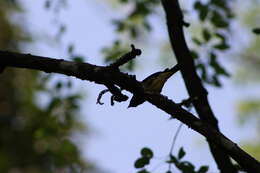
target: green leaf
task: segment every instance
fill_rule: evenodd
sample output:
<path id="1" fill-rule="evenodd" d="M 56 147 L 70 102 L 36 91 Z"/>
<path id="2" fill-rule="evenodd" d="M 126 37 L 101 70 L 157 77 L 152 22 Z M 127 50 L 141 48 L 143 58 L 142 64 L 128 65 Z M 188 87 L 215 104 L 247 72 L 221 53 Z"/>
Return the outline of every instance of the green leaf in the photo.
<path id="1" fill-rule="evenodd" d="M 184 147 L 181 147 L 178 153 L 178 159 L 182 159 L 185 155 L 186 154 L 183 148 Z"/>
<path id="2" fill-rule="evenodd" d="M 217 60 L 217 57 L 215 53 L 213 52 L 211 52 L 210 55 L 210 60 L 209 64 L 214 70 L 217 76 L 218 75 L 223 75 L 228 77 L 230 76 L 228 72 L 221 66 Z"/>
<path id="3" fill-rule="evenodd" d="M 209 167 L 207 166 L 201 166 L 199 170 L 198 169 L 197 173 L 206 173 L 208 171 Z"/>
<path id="4" fill-rule="evenodd" d="M 255 34 L 260 34 L 260 28 L 255 28 L 251 31 Z"/>
<path id="5" fill-rule="evenodd" d="M 137 28 L 134 26 L 133 26 L 129 28 L 131 38 L 132 37 L 133 38 L 137 38 L 139 33 Z"/>
<path id="6" fill-rule="evenodd" d="M 196 1 L 194 4 L 194 9 L 198 10 L 202 8 L 203 4 L 199 1 Z"/>
<path id="7" fill-rule="evenodd" d="M 195 171 L 194 172 L 195 166 L 193 164 L 187 161 L 183 161 L 185 162 L 181 162 L 180 164 L 176 165 L 178 169 L 182 170 L 183 173 L 194 173 Z"/>
<path id="8" fill-rule="evenodd" d="M 213 47 L 220 50 L 226 50 L 230 48 L 230 47 L 226 42 L 222 42 L 218 44 Z"/>
<path id="9" fill-rule="evenodd" d="M 196 38 L 192 38 L 192 41 L 199 46 L 203 43 L 198 39 Z"/>
<path id="10" fill-rule="evenodd" d="M 134 164 L 135 168 L 143 168 L 144 166 L 149 164 L 150 162 L 150 158 L 146 157 L 142 157 L 142 158 L 137 159 Z"/>
<path id="11" fill-rule="evenodd" d="M 218 76 L 214 75 L 212 79 L 213 79 L 213 84 L 217 87 L 221 87 L 222 85 L 219 80 Z"/>
<path id="12" fill-rule="evenodd" d="M 193 59 L 197 59 L 199 57 L 197 52 L 194 50 L 190 50 L 190 53 Z"/>
<path id="13" fill-rule="evenodd" d="M 208 29 L 203 29 L 202 34 L 205 41 L 208 42 L 210 40 L 211 36 L 211 35 Z"/>
<path id="14" fill-rule="evenodd" d="M 213 11 L 212 13 L 211 20 L 210 20 L 215 27 L 222 28 L 227 28 L 229 24 L 227 21 L 225 21 L 224 17 L 218 12 L 217 11 Z"/>
<path id="15" fill-rule="evenodd" d="M 61 145 L 60 148 L 61 151 L 66 153 L 69 154 L 76 152 L 77 148 L 76 147 L 72 142 L 68 140 L 64 140 Z"/>
<path id="16" fill-rule="evenodd" d="M 84 58 L 81 56 L 75 56 L 71 58 L 74 62 L 84 63 L 82 62 L 84 62 Z"/>
<path id="17" fill-rule="evenodd" d="M 226 2 L 221 0 L 211 0 L 211 3 L 223 9 L 227 8 L 226 7 Z"/>
<path id="18" fill-rule="evenodd" d="M 200 20 L 203 21 L 205 20 L 208 14 L 209 10 L 209 9 L 208 5 L 205 5 L 200 2 L 201 1 L 196 1 L 194 4 L 194 9 L 198 11 L 199 17 Z"/>
<path id="19" fill-rule="evenodd" d="M 67 49 L 67 52 L 70 54 L 72 54 L 74 50 L 74 45 L 72 44 L 70 44 Z"/>
<path id="20" fill-rule="evenodd" d="M 120 0 L 121 3 L 127 3 L 129 1 L 127 0 Z"/>
<path id="21" fill-rule="evenodd" d="M 202 6 L 204 7 L 200 9 L 199 13 L 199 17 L 201 21 L 205 21 L 205 19 L 206 19 L 209 12 L 208 6 Z"/>
<path id="22" fill-rule="evenodd" d="M 148 31 L 151 31 L 152 29 L 152 28 L 149 22 L 145 20 L 144 20 L 143 24 L 144 28 Z"/>
<path id="23" fill-rule="evenodd" d="M 143 169 L 137 172 L 138 173 L 151 173 L 145 169 Z"/>
<path id="24" fill-rule="evenodd" d="M 222 42 L 225 42 L 226 41 L 226 37 L 222 34 L 220 33 L 216 33 L 215 36 L 219 38 Z"/>
<path id="25" fill-rule="evenodd" d="M 179 162 L 177 158 L 173 155 L 170 155 L 170 160 L 167 161 L 167 163 L 171 163 L 178 164 Z"/>
<path id="26" fill-rule="evenodd" d="M 47 112 L 53 111 L 52 110 L 57 107 L 61 104 L 61 99 L 56 97 L 52 98 L 52 99 L 49 104 L 47 110 L 46 108 Z"/>
<path id="27" fill-rule="evenodd" d="M 58 81 L 55 85 L 55 89 L 58 90 L 60 90 L 62 88 L 63 84 L 61 81 Z"/>
<path id="28" fill-rule="evenodd" d="M 141 150 L 141 154 L 143 157 L 152 158 L 153 157 L 153 153 L 151 149 L 146 147 Z"/>
<path id="29" fill-rule="evenodd" d="M 207 81 L 208 76 L 207 75 L 207 71 L 205 65 L 200 63 L 201 64 L 197 64 L 196 67 L 201 73 L 201 77 L 203 81 Z"/>

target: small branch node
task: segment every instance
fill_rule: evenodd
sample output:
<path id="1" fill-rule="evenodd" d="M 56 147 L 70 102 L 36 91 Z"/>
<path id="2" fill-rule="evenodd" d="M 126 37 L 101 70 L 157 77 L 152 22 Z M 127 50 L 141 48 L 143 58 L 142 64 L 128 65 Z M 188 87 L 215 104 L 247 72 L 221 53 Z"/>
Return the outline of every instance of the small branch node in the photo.
<path id="1" fill-rule="evenodd" d="M 198 97 L 190 97 L 190 98 L 182 100 L 182 102 L 177 104 L 180 106 L 183 106 L 187 108 L 191 108 L 193 101 L 198 99 Z"/>
<path id="2" fill-rule="evenodd" d="M 142 51 L 140 49 L 136 49 L 134 45 L 132 44 L 131 43 L 131 48 L 132 48 L 131 52 L 132 52 L 137 56 L 141 55 Z"/>
<path id="3" fill-rule="evenodd" d="M 131 48 L 132 48 L 131 52 L 129 52 L 125 54 L 113 63 L 108 66 L 111 68 L 117 68 L 122 65 L 135 58 L 137 58 L 135 57 L 141 55 L 141 53 L 142 53 L 140 49 L 136 49 L 134 45 L 132 44 L 131 43 Z"/>

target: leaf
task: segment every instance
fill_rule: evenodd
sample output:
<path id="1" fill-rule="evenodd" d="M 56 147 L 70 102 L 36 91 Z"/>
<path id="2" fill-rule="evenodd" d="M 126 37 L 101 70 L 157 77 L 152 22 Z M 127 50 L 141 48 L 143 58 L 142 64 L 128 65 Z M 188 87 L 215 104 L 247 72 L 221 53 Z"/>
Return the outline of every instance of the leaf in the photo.
<path id="1" fill-rule="evenodd" d="M 66 85 L 69 89 L 70 88 L 72 87 L 72 83 L 71 80 L 68 80 Z"/>
<path id="2" fill-rule="evenodd" d="M 197 9 L 198 11 L 199 7 L 200 9 L 202 5 L 200 1 L 196 1 L 194 4 L 194 9 Z"/>
<path id="3" fill-rule="evenodd" d="M 150 163 L 150 159 L 146 157 L 142 157 L 142 158 L 137 159 L 134 164 L 135 168 L 143 168 L 144 166 L 149 164 Z"/>
<path id="4" fill-rule="evenodd" d="M 210 20 L 215 27 L 222 28 L 227 28 L 229 24 L 228 22 L 224 20 L 223 16 L 218 12 L 217 11 L 213 11 L 212 14 L 211 18 Z"/>
<path id="5" fill-rule="evenodd" d="M 137 172 L 138 173 L 151 173 L 145 169 L 143 169 Z"/>
<path id="6" fill-rule="evenodd" d="M 185 155 L 186 154 L 183 148 L 184 147 L 181 147 L 178 153 L 178 159 L 182 159 Z"/>
<path id="7" fill-rule="evenodd" d="M 76 147 L 72 142 L 68 140 L 64 140 L 61 145 L 60 148 L 61 152 L 68 153 L 66 154 L 71 154 L 75 152 L 76 152 L 77 148 Z"/>
<path id="8" fill-rule="evenodd" d="M 209 167 L 207 166 L 201 166 L 199 170 L 198 169 L 197 173 L 206 173 L 208 171 Z"/>
<path id="9" fill-rule="evenodd" d="M 201 73 L 201 77 L 203 81 L 207 81 L 208 75 L 207 76 L 207 71 L 205 65 L 200 63 L 201 64 L 197 64 L 196 67 Z"/>
<path id="10" fill-rule="evenodd" d="M 191 163 L 187 161 L 183 161 L 185 162 L 181 162 L 180 164 L 176 165 L 178 169 L 182 170 L 183 173 L 194 173 L 195 166 Z"/>
<path id="11" fill-rule="evenodd" d="M 221 50 L 226 50 L 230 48 L 230 47 L 227 43 L 222 41 L 222 42 L 214 46 L 214 48 Z"/>
<path id="12" fill-rule="evenodd" d="M 200 45 L 203 43 L 198 39 L 196 38 L 192 38 L 192 41 L 199 46 Z"/>
<path id="13" fill-rule="evenodd" d="M 252 31 L 253 33 L 258 35 L 259 33 L 260 35 L 260 28 L 254 28 Z"/>
<path id="14" fill-rule="evenodd" d="M 60 25 L 59 30 L 59 34 L 63 34 L 66 30 L 67 29 L 65 25 Z"/>
<path id="15" fill-rule="evenodd" d="M 84 62 L 84 58 L 81 56 L 75 56 L 71 58 L 74 62 L 79 62 L 80 63 Z"/>
<path id="16" fill-rule="evenodd" d="M 201 21 L 205 21 L 205 20 L 207 16 L 209 11 L 208 8 L 202 8 L 202 9 L 199 14 L 199 17 Z M 207 7 L 206 5 L 205 7 Z"/>
<path id="17" fill-rule="evenodd" d="M 141 150 L 141 154 L 143 157 L 152 158 L 153 157 L 153 153 L 151 149 L 146 147 Z"/>
<path id="18" fill-rule="evenodd" d="M 148 31 L 151 31 L 152 29 L 152 28 L 149 22 L 145 20 L 144 20 L 143 24 L 144 28 Z"/>
<path id="19" fill-rule="evenodd" d="M 131 38 L 132 37 L 133 38 L 137 38 L 138 34 L 139 34 L 138 29 L 134 26 L 133 26 L 129 28 Z"/>
<path id="20" fill-rule="evenodd" d="M 48 9 L 51 7 L 51 1 L 50 0 L 46 0 L 44 6 L 47 10 Z"/>
<path id="21" fill-rule="evenodd" d="M 211 0 L 211 3 L 217 6 L 223 8 L 221 9 L 225 9 L 226 8 L 226 4 L 225 1 L 219 0 Z"/>
<path id="22" fill-rule="evenodd" d="M 205 19 L 206 19 L 209 12 L 209 7 L 206 5 L 202 5 L 202 6 L 199 10 L 199 17 L 201 21 L 205 21 Z"/>
<path id="23" fill-rule="evenodd" d="M 211 52 L 210 55 L 210 60 L 209 64 L 214 70 L 217 76 L 218 75 L 223 75 L 228 77 L 230 76 L 228 72 L 221 66 L 217 60 L 217 57 L 215 53 L 213 52 Z"/>
<path id="24" fill-rule="evenodd" d="M 167 161 L 167 163 L 171 163 L 178 164 L 179 162 L 177 158 L 173 155 L 170 155 L 170 160 Z"/>
<path id="25" fill-rule="evenodd" d="M 208 29 L 203 29 L 202 34 L 205 41 L 208 42 L 210 40 L 211 36 L 211 35 Z"/>
<path id="26" fill-rule="evenodd" d="M 61 104 L 61 99 L 56 97 L 52 98 L 52 99 L 49 104 L 47 110 L 46 108 L 47 112 L 53 111 L 52 110 L 57 107 Z"/>
<path id="27" fill-rule="evenodd" d="M 58 81 L 55 85 L 55 89 L 58 90 L 60 90 L 62 88 L 63 84 L 61 81 Z"/>
<path id="28" fill-rule="evenodd" d="M 199 57 L 197 52 L 194 50 L 190 50 L 190 53 L 193 59 L 197 59 Z"/>
<path id="29" fill-rule="evenodd" d="M 213 84 L 217 87 L 221 87 L 222 85 L 220 81 L 219 80 L 218 76 L 214 75 L 212 79 L 213 79 Z"/>
<path id="30" fill-rule="evenodd" d="M 206 18 L 208 14 L 209 10 L 209 9 L 208 5 L 205 5 L 200 2 L 201 1 L 196 1 L 194 4 L 194 9 L 198 11 L 199 15 L 199 19 L 202 21 L 204 21 Z"/>
<path id="31" fill-rule="evenodd" d="M 120 0 L 121 3 L 127 3 L 129 1 L 127 0 Z"/>
<path id="32" fill-rule="evenodd" d="M 221 38 L 221 41 L 225 42 L 226 41 L 226 37 L 222 34 L 220 33 L 216 33 L 215 36 L 219 38 L 220 40 Z"/>
<path id="33" fill-rule="evenodd" d="M 70 54 L 72 54 L 74 50 L 74 45 L 72 44 L 70 44 L 67 49 L 67 52 Z"/>

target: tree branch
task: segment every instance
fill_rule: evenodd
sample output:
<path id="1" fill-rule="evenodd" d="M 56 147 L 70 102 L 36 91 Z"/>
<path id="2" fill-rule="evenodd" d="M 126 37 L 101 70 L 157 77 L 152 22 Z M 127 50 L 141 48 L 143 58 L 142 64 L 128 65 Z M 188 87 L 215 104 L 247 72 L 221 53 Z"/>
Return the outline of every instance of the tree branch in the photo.
<path id="1" fill-rule="evenodd" d="M 178 0 L 162 0 L 162 4 L 165 10 L 168 29 L 171 44 L 177 60 L 181 67 L 181 72 L 188 92 L 191 98 L 199 98 L 195 100 L 194 99 L 193 104 L 201 120 L 202 120 L 208 123 L 218 131 L 219 131 L 218 122 L 214 115 L 209 104 L 207 96 L 207 92 L 202 83 L 198 75 L 197 76 L 195 65 L 186 42 L 183 30 L 184 21 L 183 16 Z M 232 163 L 229 157 L 210 140 L 208 140 L 209 146 L 212 154 L 216 162 L 218 167 L 222 173 L 236 173 L 238 172 Z"/>
<path id="2" fill-rule="evenodd" d="M 128 53 L 124 55 L 118 59 L 117 58 L 116 62 L 113 63 L 109 66 L 112 68 L 117 68 L 122 65 L 131 60 L 135 58 L 136 56 L 141 55 L 141 51 L 140 49 L 136 49 L 132 43 L 131 48 L 132 48 L 131 52 Z"/>
<path id="3" fill-rule="evenodd" d="M 86 80 L 105 85 L 108 83 L 111 83 L 115 85 L 132 93 L 137 94 L 143 95 L 145 99 L 160 109 L 169 114 L 172 118 L 176 118 L 185 124 L 189 127 L 193 129 L 207 138 L 207 140 L 215 144 L 218 148 L 222 150 L 233 158 L 244 169 L 249 172 L 260 173 L 260 163 L 240 148 L 234 143 L 206 122 L 195 117 L 195 116 L 183 109 L 177 104 L 170 100 L 166 97 L 160 94 L 151 93 L 144 90 L 141 83 L 131 76 L 127 74 L 121 72 L 117 69 L 110 68 L 102 66 L 98 66 L 87 63 L 72 62 L 61 59 L 56 59 L 25 54 L 15 53 L 0 51 L 0 66 L 24 68 L 44 71 L 48 73 L 52 73 L 53 72 L 70 76 L 73 76 L 83 80 Z"/>

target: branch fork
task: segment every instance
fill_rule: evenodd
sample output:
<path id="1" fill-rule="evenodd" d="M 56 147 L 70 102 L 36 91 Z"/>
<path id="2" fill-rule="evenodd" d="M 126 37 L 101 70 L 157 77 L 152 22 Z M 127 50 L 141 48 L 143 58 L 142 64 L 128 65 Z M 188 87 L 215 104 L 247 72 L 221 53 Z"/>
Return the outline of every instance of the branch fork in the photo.
<path id="1" fill-rule="evenodd" d="M 97 104 L 103 105 L 105 103 L 101 102 L 101 100 L 102 96 L 106 93 L 109 92 L 112 94 L 111 99 L 111 103 L 112 107 L 114 105 L 114 101 L 121 102 L 128 100 L 128 96 L 124 95 L 122 92 L 123 89 L 118 88 L 117 86 L 111 83 L 105 83 L 105 86 L 109 89 L 106 89 L 100 92 L 96 103 Z M 119 68 L 119 66 L 121 66 L 133 59 L 140 55 L 142 53 L 140 49 L 136 49 L 134 45 L 132 43 L 131 46 L 131 51 L 125 54 L 113 63 L 106 67 L 112 70 L 118 70 Z M 135 76 L 133 75 L 129 76 L 132 77 L 135 79 Z"/>

